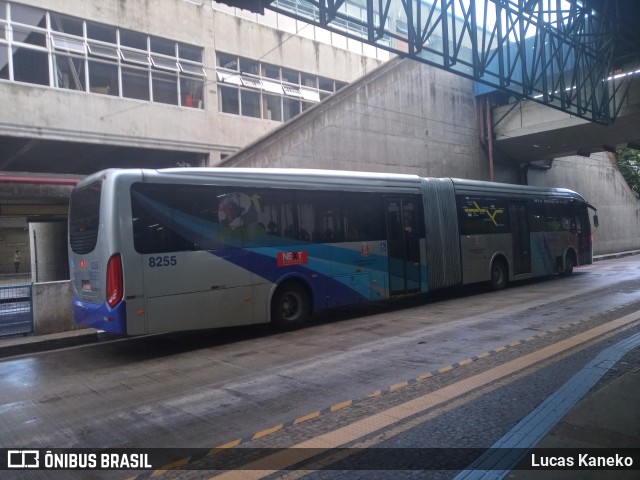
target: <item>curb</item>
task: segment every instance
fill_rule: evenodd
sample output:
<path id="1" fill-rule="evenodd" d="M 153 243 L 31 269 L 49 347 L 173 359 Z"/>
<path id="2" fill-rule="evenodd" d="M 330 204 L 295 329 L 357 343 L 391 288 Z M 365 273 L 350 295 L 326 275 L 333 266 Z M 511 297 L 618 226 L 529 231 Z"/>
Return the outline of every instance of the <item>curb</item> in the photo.
<path id="1" fill-rule="evenodd" d="M 599 261 L 613 259 L 617 259 L 640 254 L 640 250 L 632 250 L 634 251 L 629 251 L 614 253 L 605 254 L 594 256 L 593 259 L 594 262 Z"/>
<path id="2" fill-rule="evenodd" d="M 8 357 L 51 350 L 76 346 L 99 342 L 103 334 L 97 330 L 93 329 L 82 329 L 72 331 L 42 335 L 14 337 L 3 339 L 0 343 L 0 358 Z"/>

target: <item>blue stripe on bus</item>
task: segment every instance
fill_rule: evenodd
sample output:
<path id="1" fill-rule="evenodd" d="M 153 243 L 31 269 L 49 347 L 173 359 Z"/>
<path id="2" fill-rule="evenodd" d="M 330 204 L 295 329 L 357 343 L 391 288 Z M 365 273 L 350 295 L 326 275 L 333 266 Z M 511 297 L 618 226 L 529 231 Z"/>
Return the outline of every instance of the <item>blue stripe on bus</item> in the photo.
<path id="1" fill-rule="evenodd" d="M 81 301 L 74 297 L 72 300 L 72 308 L 75 321 L 80 324 L 87 327 L 105 331 L 109 333 L 120 334 L 127 334 L 126 321 L 126 302 L 122 301 L 116 307 L 112 309 L 106 303 L 97 304 Z"/>
<path id="2" fill-rule="evenodd" d="M 243 249 L 240 255 L 229 255 L 229 249 L 212 250 L 211 253 L 253 273 L 271 283 L 276 283 L 288 278 L 296 277 L 304 279 L 312 290 L 314 301 L 314 309 L 318 309 L 360 302 L 372 299 L 378 298 L 372 289 L 371 276 L 355 272 L 354 265 L 340 263 L 347 258 L 361 258 L 358 252 L 347 253 L 348 249 L 324 245 L 312 244 L 308 245 L 298 245 L 299 250 L 304 250 L 308 252 L 308 263 L 304 265 L 293 265 L 282 267 L 278 266 L 277 255 L 281 252 L 291 251 L 291 249 L 283 248 L 264 247 L 248 249 Z M 337 261 L 329 260 L 324 257 L 333 254 L 341 258 Z"/>
<path id="3" fill-rule="evenodd" d="M 200 218 L 169 207 L 138 192 L 132 190 L 132 195 L 162 223 L 192 244 L 271 282 L 276 283 L 287 277 L 297 276 L 305 279 L 313 291 L 314 307 L 321 308 L 384 298 L 383 288 L 373 283 L 372 275 L 388 276 L 389 260 L 386 255 L 370 254 L 364 258 L 359 251 L 326 244 L 320 244 L 270 235 L 257 224 L 246 226 L 243 234 L 241 229 L 234 230 L 215 221 Z M 304 265 L 277 266 L 278 252 L 307 251 L 308 263 Z M 421 265 L 422 281 L 422 290 L 425 291 L 426 271 Z M 409 279 L 420 286 L 420 278 Z"/>
<path id="4" fill-rule="evenodd" d="M 253 224 L 245 228 L 244 237 L 241 230 L 233 230 L 216 222 L 196 217 L 166 206 L 137 192 L 132 192 L 136 199 L 152 212 L 164 224 L 194 245 L 215 247 L 207 249 L 213 254 L 273 283 L 280 281 L 287 276 L 298 276 L 305 279 L 312 289 L 316 307 L 323 307 L 348 304 L 381 297 L 373 293 L 370 281 L 360 282 L 357 262 L 365 261 L 358 251 L 333 246 L 271 236 Z M 308 252 L 308 264 L 278 267 L 277 261 L 278 253 L 282 252 L 303 250 Z M 362 268 L 368 272 L 387 274 L 387 257 L 373 254 L 366 258 L 367 266 Z M 243 243 L 263 246 L 241 248 Z"/>

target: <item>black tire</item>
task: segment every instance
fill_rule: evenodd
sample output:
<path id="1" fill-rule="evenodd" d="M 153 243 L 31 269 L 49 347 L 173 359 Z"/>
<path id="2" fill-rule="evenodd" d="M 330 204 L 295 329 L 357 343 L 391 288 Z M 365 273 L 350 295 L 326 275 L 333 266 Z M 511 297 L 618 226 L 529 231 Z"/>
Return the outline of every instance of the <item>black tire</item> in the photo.
<path id="1" fill-rule="evenodd" d="M 283 285 L 278 288 L 273 297 L 271 305 L 271 321 L 276 328 L 283 331 L 296 329 L 304 325 L 308 320 L 310 316 L 310 304 L 308 292 L 300 283 L 290 282 Z"/>
<path id="2" fill-rule="evenodd" d="M 562 277 L 566 277 L 571 275 L 573 271 L 574 265 L 573 258 L 569 255 L 565 257 L 565 258 L 563 271 L 558 274 Z"/>
<path id="3" fill-rule="evenodd" d="M 500 260 L 495 260 L 491 266 L 491 271 L 490 288 L 493 290 L 500 290 L 504 289 L 507 285 L 508 281 L 508 270 L 506 265 L 504 261 Z"/>

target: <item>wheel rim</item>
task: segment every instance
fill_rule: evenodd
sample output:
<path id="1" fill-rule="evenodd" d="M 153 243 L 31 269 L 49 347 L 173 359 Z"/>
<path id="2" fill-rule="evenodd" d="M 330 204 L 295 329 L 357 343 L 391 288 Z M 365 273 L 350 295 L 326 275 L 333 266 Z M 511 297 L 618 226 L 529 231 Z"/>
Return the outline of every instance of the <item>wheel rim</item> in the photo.
<path id="1" fill-rule="evenodd" d="M 494 265 L 492 272 L 492 281 L 495 285 L 499 285 L 502 284 L 503 280 L 503 272 L 502 268 L 498 265 Z"/>
<path id="2" fill-rule="evenodd" d="M 287 292 L 282 298 L 280 304 L 280 312 L 282 318 L 288 321 L 295 321 L 301 316 L 302 312 L 302 304 L 303 300 L 300 294 L 293 292 Z"/>

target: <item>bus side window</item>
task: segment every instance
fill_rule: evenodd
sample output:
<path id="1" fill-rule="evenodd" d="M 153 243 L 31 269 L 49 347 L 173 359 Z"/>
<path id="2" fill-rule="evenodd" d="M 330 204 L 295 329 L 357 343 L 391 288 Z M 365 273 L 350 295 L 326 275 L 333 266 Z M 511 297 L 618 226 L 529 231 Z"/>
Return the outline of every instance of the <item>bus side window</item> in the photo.
<path id="1" fill-rule="evenodd" d="M 334 192 L 298 192 L 297 199 L 299 233 L 303 231 L 310 237 L 312 241 L 319 243 L 328 243 L 341 241 L 344 239 L 343 230 L 343 226 L 340 217 L 340 206 L 338 200 L 339 195 Z"/>
<path id="2" fill-rule="evenodd" d="M 293 222 L 294 218 L 293 197 L 291 193 L 287 192 L 268 190 L 261 190 L 259 191 L 252 191 L 250 196 L 252 200 L 256 213 L 256 223 L 261 226 L 260 231 L 256 228 L 250 229 L 255 233 L 259 231 L 260 235 L 253 235 L 249 234 L 245 235 L 245 246 L 263 246 L 280 245 L 291 243 L 291 239 L 295 237 Z"/>
<path id="3" fill-rule="evenodd" d="M 385 238 L 385 233 L 383 228 L 385 224 L 383 215 L 384 211 L 381 204 L 382 196 L 374 193 L 359 193 L 345 192 L 342 196 L 341 200 L 342 208 L 342 222 L 344 227 L 345 241 L 351 242 L 380 240 Z"/>
<path id="4" fill-rule="evenodd" d="M 215 207 L 216 192 L 209 187 L 193 185 L 173 185 L 138 183 L 131 186 L 131 193 L 134 246 L 138 253 L 162 253 L 216 248 L 220 245 L 217 233 L 218 223 L 218 213 Z M 194 223 L 209 227 L 195 230 L 189 226 Z"/>

